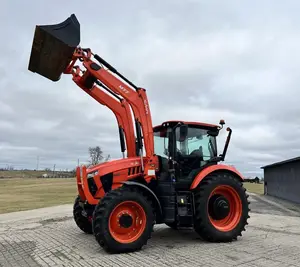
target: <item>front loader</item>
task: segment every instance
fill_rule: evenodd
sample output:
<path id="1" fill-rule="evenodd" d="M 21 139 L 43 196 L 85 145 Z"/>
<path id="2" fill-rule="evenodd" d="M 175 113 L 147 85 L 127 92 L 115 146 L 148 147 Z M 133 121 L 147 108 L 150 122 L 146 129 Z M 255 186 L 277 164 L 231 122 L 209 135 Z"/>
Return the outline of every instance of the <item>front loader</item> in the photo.
<path id="1" fill-rule="evenodd" d="M 243 177 L 234 167 L 223 164 L 231 136 L 232 130 L 227 127 L 228 135 L 223 152 L 218 155 L 216 138 L 225 123 L 222 119 L 218 125 L 200 122 L 193 122 L 178 120 L 165 122 L 153 127 L 150 106 L 145 89 L 136 86 L 102 58 L 92 52 L 90 48 L 81 48 L 80 43 L 80 25 L 75 15 L 73 14 L 62 23 L 53 25 L 36 25 L 28 69 L 54 82 L 59 81 L 62 74 L 70 75 L 77 86 L 101 104 L 112 110 L 116 117 L 119 128 L 120 145 L 123 158 L 102 163 L 89 167 L 77 167 L 76 176 L 78 195 L 75 200 L 73 212 L 75 222 L 82 231 L 93 234 L 98 243 L 107 251 L 115 253 L 136 251 L 142 248 L 150 238 L 155 224 L 165 224 L 174 229 L 186 227 L 193 228 L 204 240 L 212 242 L 229 242 L 242 235 L 249 217 L 249 205 L 248 196 L 243 185 Z"/>

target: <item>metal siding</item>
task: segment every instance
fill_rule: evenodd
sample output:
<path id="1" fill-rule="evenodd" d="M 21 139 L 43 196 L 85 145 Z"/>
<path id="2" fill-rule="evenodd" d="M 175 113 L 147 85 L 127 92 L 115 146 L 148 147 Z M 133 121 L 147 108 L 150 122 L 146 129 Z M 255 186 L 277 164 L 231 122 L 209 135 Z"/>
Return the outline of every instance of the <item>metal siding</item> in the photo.
<path id="1" fill-rule="evenodd" d="M 264 178 L 267 183 L 267 191 L 268 195 L 274 196 L 294 202 L 299 203 L 300 205 L 300 161 L 295 161 L 297 162 L 292 162 L 281 165 L 276 166 L 267 168 L 264 171 Z"/>

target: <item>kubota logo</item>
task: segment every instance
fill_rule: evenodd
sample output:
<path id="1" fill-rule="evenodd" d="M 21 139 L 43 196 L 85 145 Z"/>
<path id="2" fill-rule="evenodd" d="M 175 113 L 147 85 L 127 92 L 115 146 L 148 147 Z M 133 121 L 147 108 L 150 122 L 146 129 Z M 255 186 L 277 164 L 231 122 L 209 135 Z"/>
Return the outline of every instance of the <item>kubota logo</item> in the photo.
<path id="1" fill-rule="evenodd" d="M 124 93 L 128 94 L 129 92 L 126 88 L 121 85 L 119 85 L 119 89 L 123 91 Z"/>

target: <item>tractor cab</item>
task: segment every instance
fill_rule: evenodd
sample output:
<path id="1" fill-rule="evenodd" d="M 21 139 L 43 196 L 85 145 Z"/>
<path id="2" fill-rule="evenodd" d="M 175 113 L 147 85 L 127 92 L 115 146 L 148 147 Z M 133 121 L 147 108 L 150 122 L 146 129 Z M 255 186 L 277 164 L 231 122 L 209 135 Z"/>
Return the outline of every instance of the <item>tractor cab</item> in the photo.
<path id="1" fill-rule="evenodd" d="M 165 180 L 170 178 L 170 170 L 173 170 L 176 187 L 181 190 L 189 188 L 196 175 L 205 167 L 215 164 L 223 158 L 217 154 L 217 144 L 216 137 L 218 136 L 220 128 L 223 128 L 218 125 L 194 122 L 174 121 L 167 121 L 158 126 L 154 127 L 154 144 L 155 154 L 158 156 L 160 165 L 160 170 L 157 177 L 161 180 Z M 223 127 L 224 120 L 219 122 Z"/>

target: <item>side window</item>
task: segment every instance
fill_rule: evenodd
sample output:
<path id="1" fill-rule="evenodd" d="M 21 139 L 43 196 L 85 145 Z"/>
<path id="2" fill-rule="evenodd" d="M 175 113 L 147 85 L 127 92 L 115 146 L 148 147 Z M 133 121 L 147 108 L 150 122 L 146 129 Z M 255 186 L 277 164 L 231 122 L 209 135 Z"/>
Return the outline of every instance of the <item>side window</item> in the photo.
<path id="1" fill-rule="evenodd" d="M 187 142 L 188 150 L 188 154 L 190 154 L 194 151 L 198 153 L 202 156 L 203 156 L 203 161 L 208 160 L 213 156 L 210 149 L 210 138 L 211 137 L 207 136 L 207 131 L 202 129 L 196 128 L 189 128 L 189 137 Z"/>
<path id="2" fill-rule="evenodd" d="M 190 155 L 193 151 L 197 150 L 200 151 L 201 155 L 203 156 L 203 160 L 207 160 L 211 158 L 211 153 L 209 149 L 209 137 L 205 136 L 207 135 L 201 135 L 203 136 L 194 137 L 188 140 L 188 152 Z"/>
<path id="3" fill-rule="evenodd" d="M 195 137 L 191 137 L 193 138 L 188 139 L 188 153 L 189 155 L 192 151 L 197 150 L 198 150 L 201 145 L 201 140 L 200 140 Z"/>
<path id="4" fill-rule="evenodd" d="M 164 153 L 164 138 L 158 137 L 159 136 L 154 136 L 154 141 L 155 147 L 154 145 L 155 154 L 163 157 L 167 157 Z"/>
<path id="5" fill-rule="evenodd" d="M 188 131 L 188 135 L 187 139 L 182 142 L 177 141 L 177 150 L 181 152 L 179 153 L 184 156 L 185 155 L 191 155 L 192 152 L 202 157 L 204 161 L 211 159 L 214 156 L 213 151 L 216 147 L 215 140 L 215 138 L 207 135 L 207 130 L 198 128 L 189 127 Z M 176 130 L 177 138 L 178 139 L 179 134 L 179 130 L 180 129 Z"/>
<path id="6" fill-rule="evenodd" d="M 164 135 L 159 132 L 155 132 L 154 135 L 154 153 L 159 156 L 166 158 L 168 158 L 167 151 L 168 153 L 168 141 L 169 141 L 168 137 L 164 136 L 163 138 L 161 135 Z M 166 133 L 163 134 L 166 135 Z"/>

